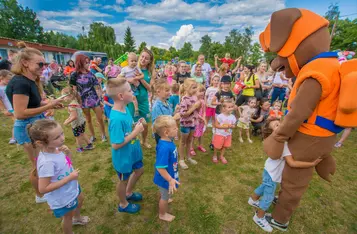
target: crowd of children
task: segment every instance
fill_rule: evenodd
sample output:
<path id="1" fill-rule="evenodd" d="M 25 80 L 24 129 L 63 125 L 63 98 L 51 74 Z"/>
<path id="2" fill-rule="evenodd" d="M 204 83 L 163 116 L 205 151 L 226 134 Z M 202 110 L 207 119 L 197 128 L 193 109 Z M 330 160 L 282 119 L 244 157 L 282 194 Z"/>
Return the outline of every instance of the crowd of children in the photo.
<path id="1" fill-rule="evenodd" d="M 205 143 L 213 150 L 211 154 L 213 163 L 227 164 L 229 160 L 226 150 L 232 146 L 232 132 L 238 127 L 239 142 L 244 143 L 242 132 L 246 132 L 247 142 L 252 143 L 251 132 L 256 136 L 260 133 L 263 138 L 267 137 L 278 127 L 283 115 L 282 108 L 289 86 L 282 73 L 269 73 L 260 68 L 256 75 L 252 66 L 238 68 L 232 73 L 229 69 L 232 64 L 241 62 L 242 57 L 233 61 L 228 54 L 221 60 L 223 70 L 208 73 L 208 78 L 202 70 L 204 65 L 197 63 L 191 76 L 188 65 L 184 61 L 180 61 L 177 66 L 168 65 L 162 74 L 152 77 L 151 109 L 152 131 L 156 144 L 156 160 L 153 181 L 161 195 L 159 203 L 159 219 L 171 222 L 176 217 L 168 213 L 168 203 L 173 202 L 172 195 L 179 187 L 179 168 L 188 169 L 186 162 L 196 166 L 196 150 L 207 154 Z M 117 195 L 119 199 L 118 212 L 136 213 L 142 208 L 136 202 L 143 200 L 142 194 L 133 191 L 143 172 L 143 154 L 138 136 L 144 131 L 146 121 L 143 117 L 134 122 L 135 117 L 139 116 L 137 93 L 139 82 L 144 76 L 138 65 L 138 56 L 134 53 L 128 53 L 128 66 L 123 68 L 117 78 L 111 78 L 104 84 L 105 78 L 101 72 L 94 74 L 103 90 L 101 101 L 108 124 L 113 166 L 118 176 Z M 37 161 L 38 182 L 39 192 L 45 194 L 47 202 L 56 217 L 63 217 L 63 232 L 72 234 L 72 224 L 85 224 L 89 222 L 89 217 L 79 215 L 83 197 L 78 181 L 79 171 L 73 168 L 70 151 L 64 144 L 64 134 L 61 125 L 56 121 L 43 119 L 26 126 L 33 145 L 39 148 L 40 152 Z M 311 167 L 317 164 L 320 159 L 310 163 L 295 161 L 285 143 L 283 156 L 278 160 L 267 159 L 264 167 L 263 182 L 249 199 L 248 203 L 258 209 L 253 218 L 254 222 L 266 231 L 271 232 L 272 228 L 265 218 L 265 212 L 273 201 L 276 184 L 280 182 L 285 161 L 292 167 Z M 69 115 L 62 125 L 71 125 L 76 142 L 78 153 L 94 149 L 93 143 L 85 134 L 86 120 L 83 115 L 80 99 L 70 86 L 62 90 L 62 99 L 66 102 Z M 13 118 L 13 110 L 5 94 L 5 88 L 12 75 L 9 71 L 0 71 L 0 94 L 3 114 Z M 134 101 L 135 112 L 132 117 L 127 105 Z M 239 84 L 237 90 L 231 91 L 235 84 Z M 15 143 L 14 135 L 9 143 Z M 266 68 L 266 62 L 260 65 Z M 210 138 L 208 143 L 203 141 Z M 180 146 L 176 147 L 175 140 Z"/>

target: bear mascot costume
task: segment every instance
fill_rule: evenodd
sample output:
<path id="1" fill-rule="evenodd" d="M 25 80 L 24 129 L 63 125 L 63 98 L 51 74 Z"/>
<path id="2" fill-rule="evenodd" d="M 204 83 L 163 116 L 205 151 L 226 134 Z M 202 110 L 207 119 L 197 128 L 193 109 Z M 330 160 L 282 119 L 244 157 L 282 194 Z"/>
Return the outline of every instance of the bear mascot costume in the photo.
<path id="1" fill-rule="evenodd" d="M 307 188 L 315 169 L 320 177 L 330 182 L 330 175 L 334 174 L 336 166 L 335 161 L 331 155 L 335 141 L 335 135 L 344 129 L 341 127 L 353 127 L 357 125 L 357 99 L 355 95 L 357 91 L 357 63 L 356 59 L 339 64 L 337 52 L 330 52 L 330 36 L 328 28 L 329 22 L 324 18 L 308 10 L 293 8 L 288 8 L 273 13 L 269 24 L 261 34 L 259 38 L 261 46 L 265 52 L 273 52 L 278 55 L 271 63 L 272 69 L 276 71 L 284 71 L 287 78 L 297 77 L 288 102 L 288 112 L 277 130 L 264 141 L 264 150 L 271 159 L 279 159 L 282 154 L 284 142 L 288 142 L 288 146 L 295 160 L 311 162 L 319 158 L 323 160 L 313 168 L 292 168 L 286 164 L 283 172 L 280 192 L 278 201 L 271 216 L 265 217 L 273 227 L 283 231 L 287 229 L 292 214 L 299 204 L 300 200 Z"/>

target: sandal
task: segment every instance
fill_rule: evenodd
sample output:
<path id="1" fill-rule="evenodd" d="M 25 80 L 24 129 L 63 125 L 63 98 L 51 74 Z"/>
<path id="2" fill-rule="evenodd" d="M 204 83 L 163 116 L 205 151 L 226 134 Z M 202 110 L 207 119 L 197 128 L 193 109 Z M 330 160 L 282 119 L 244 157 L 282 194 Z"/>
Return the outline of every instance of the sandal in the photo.
<path id="1" fill-rule="evenodd" d="M 197 146 L 199 147 L 197 149 L 202 152 L 205 153 L 206 151 L 206 149 L 201 146 Z"/>
<path id="2" fill-rule="evenodd" d="M 188 167 L 184 160 L 180 160 L 179 163 L 180 167 L 183 169 L 188 169 Z"/>
<path id="3" fill-rule="evenodd" d="M 153 147 L 148 143 L 147 142 L 142 144 L 145 148 L 150 149 Z"/>
<path id="4" fill-rule="evenodd" d="M 85 225 L 89 223 L 90 219 L 88 216 L 80 216 L 80 218 L 78 219 L 73 218 L 72 221 L 72 225 Z"/>
<path id="5" fill-rule="evenodd" d="M 196 156 L 196 153 L 192 147 L 190 150 L 190 155 L 192 156 Z"/>
<path id="6" fill-rule="evenodd" d="M 227 159 L 226 161 L 225 157 L 220 157 L 220 159 L 223 164 L 227 164 Z"/>
<path id="7" fill-rule="evenodd" d="M 217 156 L 213 156 L 212 160 L 214 164 L 215 162 L 217 164 L 218 163 L 218 159 Z"/>

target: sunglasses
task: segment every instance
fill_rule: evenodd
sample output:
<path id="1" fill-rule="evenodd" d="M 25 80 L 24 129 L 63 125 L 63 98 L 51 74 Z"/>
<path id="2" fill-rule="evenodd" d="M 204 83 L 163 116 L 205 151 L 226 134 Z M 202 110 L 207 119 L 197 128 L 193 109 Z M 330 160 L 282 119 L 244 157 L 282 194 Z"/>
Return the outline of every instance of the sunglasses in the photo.
<path id="1" fill-rule="evenodd" d="M 40 67 L 38 68 L 44 68 L 42 67 L 46 64 L 42 62 L 40 62 L 36 64 Z"/>

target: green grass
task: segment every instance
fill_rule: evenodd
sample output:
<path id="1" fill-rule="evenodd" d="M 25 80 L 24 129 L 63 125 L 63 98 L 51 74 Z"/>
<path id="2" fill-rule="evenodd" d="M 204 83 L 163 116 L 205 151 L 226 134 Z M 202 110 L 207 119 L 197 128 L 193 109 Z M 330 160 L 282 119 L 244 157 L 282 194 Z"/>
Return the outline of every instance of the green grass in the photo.
<path id="1" fill-rule="evenodd" d="M 116 174 L 112 167 L 109 143 L 96 142 L 96 150 L 80 154 L 75 152 L 74 138 L 69 127 L 65 129 L 66 143 L 73 151 L 73 162 L 75 167 L 80 169 L 79 181 L 86 200 L 81 213 L 90 216 L 91 223 L 85 227 L 74 227 L 74 233 L 188 233 L 264 233 L 252 221 L 254 209 L 247 204 L 247 199 L 260 182 L 264 164 L 266 157 L 262 150 L 262 144 L 258 138 L 254 138 L 254 144 L 241 144 L 236 141 L 237 136 L 235 131 L 233 146 L 226 155 L 229 162 L 226 166 L 221 164 L 215 165 L 211 162 L 212 152 L 200 153 L 196 157 L 198 164 L 185 171 L 180 171 L 181 185 L 177 194 L 174 195 L 174 201 L 170 206 L 170 212 L 177 217 L 172 223 L 168 224 L 158 220 L 158 191 L 152 180 L 154 171 L 155 149 L 144 149 L 144 163 L 145 172 L 138 184 L 136 190 L 142 193 L 144 197 L 140 214 L 134 215 L 118 213 L 117 208 L 118 201 L 115 191 L 115 186 L 118 181 Z M 357 233 L 357 148 L 355 144 L 357 137 L 356 132 L 352 132 L 351 137 L 345 142 L 345 146 L 333 153 L 337 161 L 337 171 L 333 179 L 333 183 L 329 184 L 315 175 L 298 208 L 293 215 L 288 233 Z M 61 233 L 61 220 L 54 217 L 46 204 L 37 205 L 34 201 L 34 193 L 28 179 L 30 168 L 30 163 L 21 147 L 7 145 L 12 125 L 11 120 L 2 116 L 0 130 L 1 139 L 0 144 L 1 153 L 0 162 L 0 233 Z M 56 119 L 63 123 L 67 113 L 63 110 L 56 113 Z M 205 140 L 206 146 L 211 133 L 207 133 Z M 154 145 L 153 139 L 149 142 Z"/>

